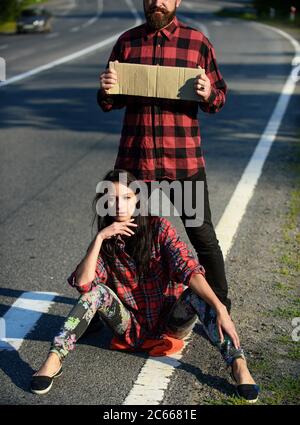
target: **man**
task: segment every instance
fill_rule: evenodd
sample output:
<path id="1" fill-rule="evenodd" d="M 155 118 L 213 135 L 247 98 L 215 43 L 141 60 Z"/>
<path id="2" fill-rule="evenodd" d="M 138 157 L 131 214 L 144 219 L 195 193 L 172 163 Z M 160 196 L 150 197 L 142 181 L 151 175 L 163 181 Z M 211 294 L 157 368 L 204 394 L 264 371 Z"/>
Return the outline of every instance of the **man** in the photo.
<path id="1" fill-rule="evenodd" d="M 230 301 L 227 297 L 228 288 L 225 273 L 223 256 L 212 224 L 204 161 L 200 144 L 200 130 L 197 116 L 198 108 L 207 113 L 214 113 L 219 111 L 225 103 L 226 85 L 218 68 L 213 47 L 209 41 L 202 33 L 183 24 L 176 18 L 176 12 L 182 0 L 143 0 L 146 23 L 123 33 L 113 48 L 109 60 L 139 64 L 196 68 L 200 67 L 205 69 L 205 74 L 195 79 L 194 90 L 199 98 L 199 102 L 184 101 L 119 95 L 109 96 L 108 90 L 118 81 L 116 71 L 107 69 L 100 75 L 100 87 L 97 98 L 99 106 L 106 112 L 126 106 L 122 132 L 115 168 L 126 169 L 138 178 L 147 182 L 167 180 L 172 181 L 180 181 L 184 190 L 183 181 L 188 180 L 192 181 L 192 194 L 194 200 L 197 195 L 197 181 L 204 181 L 204 219 L 202 224 L 196 227 L 188 227 L 185 222 L 190 219 L 183 210 L 181 217 L 190 240 L 196 251 L 200 262 L 206 270 L 206 279 L 218 297 L 230 312 Z M 170 200 L 174 201 L 171 195 Z"/>

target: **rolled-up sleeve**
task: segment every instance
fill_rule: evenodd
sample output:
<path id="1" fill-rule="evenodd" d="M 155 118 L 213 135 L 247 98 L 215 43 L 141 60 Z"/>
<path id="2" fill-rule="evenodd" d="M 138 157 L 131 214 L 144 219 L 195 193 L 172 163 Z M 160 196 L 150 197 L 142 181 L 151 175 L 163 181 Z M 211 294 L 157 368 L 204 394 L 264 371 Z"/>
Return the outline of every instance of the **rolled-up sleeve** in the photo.
<path id="1" fill-rule="evenodd" d="M 164 258 L 168 268 L 170 279 L 176 282 L 181 282 L 188 286 L 192 275 L 197 273 L 205 276 L 205 269 L 199 263 L 185 242 L 181 240 L 175 227 L 166 219 L 162 218 L 161 221 L 161 247 Z"/>
<path id="2" fill-rule="evenodd" d="M 226 99 L 227 90 L 227 86 L 222 76 L 217 63 L 214 49 L 210 42 L 206 39 L 207 44 L 205 54 L 204 56 L 205 60 L 202 66 L 204 67 L 206 75 L 209 79 L 211 83 L 211 93 L 209 98 L 207 102 L 200 102 L 199 105 L 203 112 L 213 113 L 217 112 L 224 106 Z"/>
<path id="3" fill-rule="evenodd" d="M 84 285 L 79 285 L 76 280 L 76 273 L 78 269 L 79 265 L 80 264 L 77 265 L 75 269 L 67 279 L 67 282 L 73 287 L 77 289 L 80 294 L 85 293 L 89 291 L 95 286 L 99 283 L 106 283 L 107 281 L 107 270 L 106 270 L 104 262 L 101 256 L 99 254 L 97 261 L 97 263 L 95 273 L 95 277 L 93 281 L 89 282 Z"/>

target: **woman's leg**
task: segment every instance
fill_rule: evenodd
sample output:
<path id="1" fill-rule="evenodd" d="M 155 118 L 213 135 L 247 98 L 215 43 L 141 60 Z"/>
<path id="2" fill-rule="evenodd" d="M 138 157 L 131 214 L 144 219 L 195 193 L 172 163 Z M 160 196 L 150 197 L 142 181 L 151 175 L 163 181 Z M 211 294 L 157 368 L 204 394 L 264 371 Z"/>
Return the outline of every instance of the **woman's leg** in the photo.
<path id="1" fill-rule="evenodd" d="M 74 350 L 77 341 L 83 334 L 97 311 L 103 320 L 111 327 L 114 332 L 120 335 L 126 331 L 130 318 L 129 313 L 117 296 L 110 288 L 103 284 L 99 284 L 90 291 L 80 296 L 77 303 L 72 309 L 65 321 L 59 333 L 54 339 L 51 346 L 48 358 L 39 370 L 35 375 L 41 375 L 50 376 L 58 370 L 58 367 L 70 351 Z"/>
<path id="2" fill-rule="evenodd" d="M 198 316 L 208 337 L 212 344 L 218 348 L 224 360 L 228 366 L 232 366 L 233 373 L 236 380 L 239 384 L 253 384 L 255 383 L 247 367 L 246 359 L 242 348 L 236 349 L 228 335 L 224 332 L 224 341 L 221 343 L 216 323 L 216 312 L 200 297 L 189 288 L 187 288 L 174 305 L 169 315 L 167 325 L 167 333 L 174 337 L 181 338 L 187 334 L 192 328 L 196 317 Z"/>
<path id="3" fill-rule="evenodd" d="M 216 323 L 216 312 L 200 297 L 189 288 L 187 288 L 174 305 L 169 315 L 167 328 L 174 334 L 179 333 L 185 328 L 196 314 L 200 320 L 207 335 L 212 344 L 218 348 L 223 358 L 228 365 L 231 365 L 234 359 L 237 358 L 244 357 L 244 353 L 242 349 L 236 349 L 228 335 L 224 333 L 224 341 L 221 343 Z"/>
<path id="4" fill-rule="evenodd" d="M 56 353 L 62 361 L 70 351 L 74 350 L 76 342 L 86 330 L 94 315 L 98 312 L 102 318 L 114 332 L 121 335 L 126 331 L 130 318 L 129 313 L 117 296 L 110 288 L 103 284 L 99 284 L 90 291 L 81 296 L 64 323 L 59 334 L 54 339 L 50 351 Z"/>

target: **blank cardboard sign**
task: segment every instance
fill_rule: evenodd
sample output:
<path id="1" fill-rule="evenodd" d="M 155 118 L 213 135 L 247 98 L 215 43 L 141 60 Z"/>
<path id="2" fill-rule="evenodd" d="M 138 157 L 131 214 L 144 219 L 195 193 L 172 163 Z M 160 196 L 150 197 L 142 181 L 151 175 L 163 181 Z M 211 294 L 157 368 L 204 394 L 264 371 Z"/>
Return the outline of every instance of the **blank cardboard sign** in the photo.
<path id="1" fill-rule="evenodd" d="M 116 70 L 118 77 L 118 82 L 113 88 L 109 90 L 109 95 L 117 94 L 139 96 L 162 98 L 170 99 L 200 101 L 194 90 L 194 81 L 197 76 L 205 73 L 204 69 L 200 68 L 169 67 L 167 66 L 147 65 L 113 62 L 109 62 L 109 68 Z"/>

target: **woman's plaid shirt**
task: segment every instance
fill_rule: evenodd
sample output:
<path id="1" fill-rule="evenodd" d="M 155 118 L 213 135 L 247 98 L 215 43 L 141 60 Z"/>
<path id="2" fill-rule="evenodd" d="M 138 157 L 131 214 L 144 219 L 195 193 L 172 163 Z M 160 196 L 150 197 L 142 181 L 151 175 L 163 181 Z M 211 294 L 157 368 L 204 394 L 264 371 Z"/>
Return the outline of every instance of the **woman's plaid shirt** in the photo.
<path id="1" fill-rule="evenodd" d="M 130 313 L 130 320 L 129 325 L 123 337 L 126 343 L 133 347 L 138 347 L 148 338 L 158 338 L 163 333 L 168 312 L 184 290 L 184 285 L 188 286 L 191 276 L 196 273 L 205 274 L 204 269 L 195 258 L 185 243 L 180 238 L 175 228 L 166 218 L 155 216 L 150 218 L 154 236 L 154 240 L 149 271 L 143 275 L 138 283 L 136 276 L 136 266 L 134 261 L 124 250 L 124 242 L 119 234 L 116 240 L 117 252 L 113 270 L 99 254 L 94 280 L 79 288 L 76 282 L 76 268 L 68 278 L 68 283 L 82 293 L 88 292 L 91 288 L 99 283 L 103 283 L 113 290 Z"/>
<path id="2" fill-rule="evenodd" d="M 205 167 L 205 162 L 202 153 L 199 123 L 197 118 L 198 106 L 205 112 L 213 113 L 219 111 L 225 102 L 226 85 L 218 68 L 213 47 L 209 41 L 202 33 L 183 24 L 176 18 L 165 28 L 156 33 L 150 31 L 146 23 L 124 33 L 118 40 L 113 49 L 109 60 L 114 61 L 142 64 L 197 68 L 199 66 L 205 69 L 212 85 L 212 93 L 207 103 L 129 96 L 112 96 L 112 105 L 108 99 L 103 98 L 99 89 L 98 94 L 98 103 L 105 112 L 126 106 L 122 132 L 115 168 L 122 168 L 133 173 L 137 178 L 145 181 L 158 180 L 166 177 L 173 180 L 182 179 L 197 173 L 200 167 Z M 167 81 L 167 85 L 173 82 Z"/>

